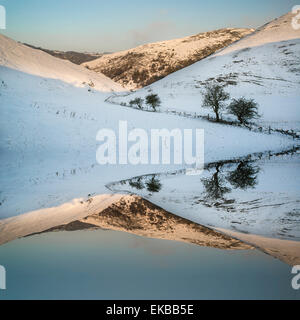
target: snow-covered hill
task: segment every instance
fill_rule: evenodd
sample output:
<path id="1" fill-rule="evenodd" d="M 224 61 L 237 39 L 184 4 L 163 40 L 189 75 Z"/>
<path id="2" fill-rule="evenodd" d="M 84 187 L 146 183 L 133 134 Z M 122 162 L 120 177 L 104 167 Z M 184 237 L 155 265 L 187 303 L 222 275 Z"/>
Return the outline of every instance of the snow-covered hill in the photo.
<path id="1" fill-rule="evenodd" d="M 56 58 L 40 50 L 33 49 L 27 46 L 17 42 L 5 36 L 0 34 L 0 66 L 9 68 L 45 78 L 53 79 L 57 79 L 76 86 L 83 87 L 91 87 L 101 91 L 120 91 L 124 90 L 121 86 L 105 76 L 101 74 L 96 74 L 81 66 L 76 65 L 70 62 Z"/>
<path id="2" fill-rule="evenodd" d="M 190 65 L 210 55 L 220 49 L 225 47 L 254 31 L 253 29 L 241 29 L 228 28 L 202 33 L 188 37 L 166 41 L 147 44 L 132 49 L 103 56 L 97 59 L 83 64 L 86 67 L 97 72 L 101 72 L 115 81 L 127 87 L 136 88 L 140 88 L 150 84 L 166 76 L 171 73 Z"/>
<path id="3" fill-rule="evenodd" d="M 144 98 L 151 91 L 158 94 L 162 100 L 162 110 L 172 109 L 205 115 L 209 113 L 213 116 L 208 109 L 202 108 L 202 95 L 205 83 L 212 81 L 216 81 L 223 85 L 234 99 L 242 96 L 255 99 L 260 105 L 260 112 L 263 116 L 261 120 L 262 125 L 286 129 L 300 130 L 300 109 L 299 105 L 300 95 L 300 30 L 294 30 L 291 25 L 292 13 L 289 13 L 265 25 L 246 37 L 211 56 L 172 74 L 161 80 L 126 97 L 113 99 L 117 102 L 128 102 L 136 96 Z"/>
<path id="4" fill-rule="evenodd" d="M 0 153 L 0 219 L 7 218 L 38 210 L 36 223 L 43 225 L 49 225 L 55 215 L 64 224 L 61 207 L 64 203 L 67 211 L 71 208 L 80 213 L 91 208 L 97 212 L 97 195 L 106 194 L 111 191 L 106 187 L 109 183 L 147 174 L 166 172 L 187 168 L 187 164 L 129 165 L 99 165 L 96 160 L 96 154 L 99 144 L 96 140 L 97 132 L 105 128 L 112 129 L 118 137 L 119 129 L 119 120 L 126 120 L 128 124 L 128 131 L 138 128 L 144 129 L 150 138 L 152 129 L 205 129 L 205 162 L 229 159 L 267 150 L 281 151 L 294 145 L 295 141 L 287 136 L 254 132 L 242 128 L 213 123 L 200 119 L 190 119 L 168 114 L 144 112 L 104 102 L 111 93 L 102 91 L 110 91 L 113 87 L 117 90 L 121 87 L 103 76 L 98 75 L 81 67 L 55 58 L 40 51 L 25 47 L 10 39 L 0 36 L 0 134 L 1 138 Z M 212 222 L 208 216 L 206 221 L 198 206 L 193 211 L 180 210 L 179 215 L 198 223 L 204 222 L 220 228 L 228 226 L 218 214 Z M 96 90 L 83 86 L 82 82 L 93 80 Z M 248 231 L 247 221 L 253 217 L 250 213 L 242 222 L 243 230 Z M 166 90 L 166 101 L 170 101 L 170 89 L 161 87 L 160 95 Z M 175 202 L 161 206 L 166 210 L 173 212 Z M 187 176 L 185 184 L 179 181 L 181 187 L 187 190 L 191 183 Z M 282 225 L 269 216 L 266 224 Z M 198 104 L 199 94 L 190 98 L 194 106 Z M 11 227 L 23 232 L 21 223 Z M 269 234 L 267 226 L 259 233 L 263 235 Z M 187 82 L 187 93 L 191 92 L 190 83 Z M 151 143 L 148 143 L 148 154 L 151 155 Z M 184 72 L 180 78 L 186 82 L 186 76 Z M 50 215 L 42 215 L 45 209 Z M 184 94 L 184 85 L 179 93 Z M 160 82 L 154 85 L 160 89 Z M 5 231 L 0 225 L 0 233 Z M 129 142 L 128 147 L 135 143 Z"/>
<path id="5" fill-rule="evenodd" d="M 128 120 L 128 130 L 135 128 L 142 128 L 149 132 L 154 128 L 175 129 L 173 128 L 190 129 L 203 128 L 205 132 L 205 162 L 213 161 L 246 155 L 250 153 L 272 149 L 279 150 L 293 144 L 293 140 L 283 137 L 256 133 L 240 128 L 218 125 L 201 120 L 185 119 L 175 116 L 164 114 L 143 112 L 109 104 L 104 101 L 110 93 L 105 93 L 95 90 L 90 91 L 67 83 L 71 79 L 82 79 L 91 75 L 79 66 L 57 59 L 38 50 L 31 49 L 1 36 L 0 95 L 1 164 L 0 171 L 2 184 L 0 191 L 0 218 L 57 205 L 92 194 L 107 193 L 106 183 L 148 173 L 167 171 L 181 168 L 185 165 L 133 165 L 103 166 L 97 164 L 96 159 L 97 144 L 96 137 L 98 130 L 108 128 L 118 131 L 119 120 Z M 113 83 L 105 77 L 104 88 Z M 95 74 L 100 86 L 102 77 Z M 260 144 L 256 145 L 259 137 Z"/>

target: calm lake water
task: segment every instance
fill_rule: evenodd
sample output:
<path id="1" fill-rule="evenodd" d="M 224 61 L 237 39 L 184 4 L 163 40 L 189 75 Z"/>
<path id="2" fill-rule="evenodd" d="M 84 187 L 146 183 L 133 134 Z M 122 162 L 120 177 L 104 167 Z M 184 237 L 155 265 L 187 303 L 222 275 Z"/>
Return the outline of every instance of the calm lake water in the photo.
<path id="1" fill-rule="evenodd" d="M 121 193 L 134 193 L 141 196 L 173 213 L 200 224 L 270 237 L 300 241 L 300 148 L 295 148 L 286 153 L 261 153 L 250 155 L 242 159 L 232 160 L 208 164 L 202 174 L 194 176 L 186 175 L 185 170 L 174 172 L 141 176 L 113 183 L 107 186 L 110 190 Z"/>
<path id="2" fill-rule="evenodd" d="M 300 290 L 296 291 L 292 289 L 291 284 L 292 275 L 290 266 L 256 250 L 234 251 L 224 251 L 219 249 L 199 247 L 195 245 L 172 241 L 145 238 L 123 232 L 100 230 L 90 231 L 56 232 L 37 235 L 17 240 L 0 246 L 0 262 L 7 270 L 7 290 L 0 290 L 0 299 L 212 299 L 300 299 Z"/>

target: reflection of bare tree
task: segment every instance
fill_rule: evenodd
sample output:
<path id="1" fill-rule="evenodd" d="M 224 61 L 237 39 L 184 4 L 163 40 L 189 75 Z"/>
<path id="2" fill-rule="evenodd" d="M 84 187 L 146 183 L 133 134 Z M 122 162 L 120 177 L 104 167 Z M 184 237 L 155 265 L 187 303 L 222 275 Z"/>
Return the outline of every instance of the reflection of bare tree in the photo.
<path id="1" fill-rule="evenodd" d="M 152 176 L 152 178 L 146 182 L 147 190 L 151 192 L 159 192 L 161 190 L 162 184 L 161 184 L 159 179 L 154 176 Z"/>
<path id="2" fill-rule="evenodd" d="M 141 190 L 145 188 L 145 186 L 143 182 L 142 183 L 142 178 L 140 177 L 135 179 L 129 180 L 129 184 L 130 186 L 139 190 Z"/>
<path id="3" fill-rule="evenodd" d="M 235 188 L 239 188 L 245 190 L 249 188 L 254 188 L 257 183 L 257 175 L 260 171 L 259 167 L 254 167 L 253 164 L 252 164 L 248 162 L 242 161 L 235 170 L 229 173 L 226 179 Z"/>
<path id="4" fill-rule="evenodd" d="M 229 192 L 230 192 L 230 188 L 226 187 L 225 184 L 226 183 L 225 179 L 221 176 L 220 171 L 221 166 L 219 163 L 215 168 L 215 173 L 210 177 L 212 178 L 205 178 L 201 180 L 204 186 L 206 195 L 206 198 L 214 200 L 220 199 L 224 199 L 224 195 Z"/>

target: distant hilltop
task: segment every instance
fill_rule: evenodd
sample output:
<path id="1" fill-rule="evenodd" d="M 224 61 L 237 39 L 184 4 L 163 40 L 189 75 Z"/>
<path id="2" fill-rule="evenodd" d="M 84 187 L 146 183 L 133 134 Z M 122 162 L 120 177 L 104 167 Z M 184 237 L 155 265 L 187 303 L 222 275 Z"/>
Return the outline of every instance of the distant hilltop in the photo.
<path id="1" fill-rule="evenodd" d="M 184 38 L 152 43 L 144 45 L 128 50 L 104 55 L 92 61 L 83 64 L 86 68 L 103 74 L 122 85 L 134 89 L 146 86 L 172 73 L 188 66 L 204 58 L 229 45 L 254 31 L 254 29 L 242 29 L 226 28 L 218 30 L 202 33 Z"/>
<path id="2" fill-rule="evenodd" d="M 52 50 L 34 46 L 30 44 L 24 43 L 23 44 L 31 48 L 40 50 L 45 52 L 51 55 L 61 59 L 68 60 L 73 63 L 79 65 L 83 63 L 91 61 L 96 59 L 99 58 L 105 54 L 110 54 L 108 53 L 92 53 L 86 52 L 66 51 Z"/>

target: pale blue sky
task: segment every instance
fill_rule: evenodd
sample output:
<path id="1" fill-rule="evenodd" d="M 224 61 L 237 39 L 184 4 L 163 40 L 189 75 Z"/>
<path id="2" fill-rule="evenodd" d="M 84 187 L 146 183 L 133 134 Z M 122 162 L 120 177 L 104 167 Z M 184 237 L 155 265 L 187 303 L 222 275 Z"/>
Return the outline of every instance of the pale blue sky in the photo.
<path id="1" fill-rule="evenodd" d="M 52 49 L 87 51 L 116 51 L 130 48 L 144 43 L 176 38 L 225 27 L 257 27 L 272 19 L 288 12 L 297 2 L 287 0 L 252 0 L 247 1 L 227 0 L 186 0 L 182 1 L 166 0 L 153 0 L 149 1 L 135 0 L 35 0 L 0 0 L 0 4 L 5 6 L 7 13 L 7 29 L 0 32 L 16 40 Z"/>

